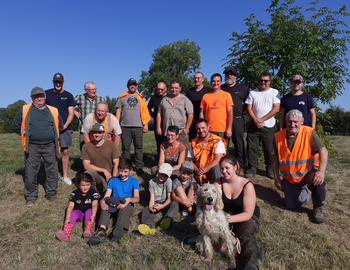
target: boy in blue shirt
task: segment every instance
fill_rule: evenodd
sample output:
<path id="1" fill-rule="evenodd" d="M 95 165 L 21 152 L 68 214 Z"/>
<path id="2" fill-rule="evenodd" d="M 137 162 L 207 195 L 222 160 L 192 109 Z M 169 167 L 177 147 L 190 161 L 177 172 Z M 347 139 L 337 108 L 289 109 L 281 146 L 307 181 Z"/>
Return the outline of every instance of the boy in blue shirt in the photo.
<path id="1" fill-rule="evenodd" d="M 119 242 L 123 235 L 128 231 L 129 227 L 130 216 L 135 210 L 135 204 L 139 202 L 139 185 L 138 180 L 130 176 L 132 169 L 132 163 L 130 159 L 124 158 L 119 160 L 118 169 L 119 177 L 113 177 L 108 181 L 107 190 L 104 197 L 100 202 L 101 209 L 102 209 L 99 221 L 99 226 L 97 231 L 94 236 L 89 239 L 90 245 L 97 245 L 101 243 L 109 241 L 106 231 L 108 226 L 111 213 L 117 214 L 116 226 L 113 232 L 112 242 Z M 120 202 L 118 206 L 112 207 L 106 204 L 105 199 L 109 197 L 120 198 Z M 112 208 L 117 208 L 117 212 Z M 122 202 L 124 197 L 125 203 Z"/>

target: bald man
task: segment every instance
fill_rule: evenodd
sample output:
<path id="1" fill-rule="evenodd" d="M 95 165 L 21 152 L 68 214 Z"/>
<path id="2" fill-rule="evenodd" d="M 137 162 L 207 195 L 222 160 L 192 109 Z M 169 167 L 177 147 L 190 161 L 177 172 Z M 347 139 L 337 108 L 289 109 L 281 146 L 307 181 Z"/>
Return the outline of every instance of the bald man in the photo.
<path id="1" fill-rule="evenodd" d="M 161 143 L 164 142 L 164 136 L 162 135 L 158 135 L 156 131 L 157 123 L 157 114 L 160 103 L 162 99 L 166 96 L 167 96 L 167 88 L 164 82 L 159 82 L 157 85 L 157 94 L 153 95 L 150 100 L 148 104 L 148 109 L 150 114 L 154 121 L 154 133 L 157 144 L 157 149 L 158 157 L 159 159 L 160 147 Z"/>

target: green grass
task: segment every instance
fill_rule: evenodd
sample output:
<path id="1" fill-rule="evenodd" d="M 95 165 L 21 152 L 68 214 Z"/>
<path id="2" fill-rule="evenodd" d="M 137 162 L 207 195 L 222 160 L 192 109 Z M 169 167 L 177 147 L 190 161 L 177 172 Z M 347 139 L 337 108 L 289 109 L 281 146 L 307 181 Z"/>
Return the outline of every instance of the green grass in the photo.
<path id="1" fill-rule="evenodd" d="M 90 248 L 82 237 L 82 223 L 77 223 L 68 242 L 59 242 L 55 237 L 56 231 L 62 227 L 69 194 L 74 188 L 59 181 L 58 202 L 45 201 L 43 187 L 39 186 L 39 197 L 35 206 L 29 209 L 24 206 L 23 177 L 24 172 L 23 153 L 19 136 L 15 134 L 0 134 L 0 212 L 2 216 L 0 223 L 0 269 L 205 269 L 228 269 L 228 259 L 216 252 L 212 265 L 207 265 L 197 253 L 184 252 L 181 247 L 183 237 L 197 232 L 193 218 L 182 220 L 178 214 L 173 224 L 167 231 L 151 236 L 140 236 L 136 231 L 139 224 L 142 208 L 148 204 L 148 181 L 150 177 L 150 167 L 156 164 L 156 149 L 152 131 L 144 135 L 144 151 L 145 173 L 141 179 L 133 171 L 132 175 L 139 179 L 141 199 L 131 219 L 130 230 L 125 236 L 120 244 L 108 243 Z M 284 195 L 274 187 L 273 182 L 261 174 L 253 178 L 257 194 L 257 203 L 261 209 L 260 228 L 257 238 L 265 244 L 265 259 L 259 262 L 260 269 L 350 269 L 350 230 L 348 225 L 350 221 L 350 182 L 349 153 L 350 138 L 332 136 L 330 139 L 334 144 L 339 156 L 330 157 L 326 175 L 328 203 L 325 209 L 325 222 L 320 225 L 313 224 L 310 220 L 312 213 L 312 203 L 310 202 L 297 211 L 287 211 L 284 206 Z M 78 170 L 82 170 L 78 140 L 78 134 L 74 133 L 73 146 L 69 148 L 70 162 L 69 177 L 73 178 Z M 43 180 L 45 175 L 42 167 L 38 179 Z M 259 172 L 264 172 L 264 165 L 259 165 Z M 185 244 L 186 250 L 192 250 L 191 246 Z M 242 269 L 242 263 L 238 262 L 238 269 Z M 228 151 L 233 152 L 232 148 Z"/>

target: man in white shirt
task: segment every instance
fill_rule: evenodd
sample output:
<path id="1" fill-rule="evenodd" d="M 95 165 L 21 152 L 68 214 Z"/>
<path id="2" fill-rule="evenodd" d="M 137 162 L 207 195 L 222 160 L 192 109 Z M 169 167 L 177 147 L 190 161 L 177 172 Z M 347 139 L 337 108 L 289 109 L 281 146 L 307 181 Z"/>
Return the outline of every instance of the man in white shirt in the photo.
<path id="1" fill-rule="evenodd" d="M 273 145 L 273 141 L 275 130 L 275 125 L 276 121 L 274 115 L 280 110 L 280 96 L 278 90 L 270 88 L 271 80 L 271 75 L 266 72 L 260 75 L 259 84 L 259 88 L 251 91 L 246 100 L 247 107 L 247 111 L 252 120 L 248 127 L 247 141 L 248 151 L 248 169 L 245 175 L 246 178 L 254 177 L 257 171 L 258 161 L 258 153 L 260 141 L 262 141 L 262 145 L 264 153 L 266 169 L 266 174 L 270 179 L 274 179 L 274 176 L 271 164 L 272 157 L 271 153 Z"/>

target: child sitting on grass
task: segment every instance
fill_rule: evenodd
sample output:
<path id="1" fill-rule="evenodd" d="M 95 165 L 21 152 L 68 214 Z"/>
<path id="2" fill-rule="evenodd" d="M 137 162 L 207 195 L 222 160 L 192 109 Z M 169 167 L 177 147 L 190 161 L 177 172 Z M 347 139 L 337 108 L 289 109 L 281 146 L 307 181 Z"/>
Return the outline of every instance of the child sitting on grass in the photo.
<path id="1" fill-rule="evenodd" d="M 178 203 L 174 201 L 171 201 L 172 182 L 170 178 L 172 174 L 172 166 L 167 163 L 163 163 L 159 168 L 158 172 L 155 178 L 151 179 L 149 182 L 149 189 L 150 195 L 149 206 L 144 207 L 142 212 L 141 223 L 138 227 L 139 232 L 142 234 L 154 234 L 157 230 L 155 228 L 154 214 L 161 211 L 164 216 L 162 221 L 158 230 L 165 230 L 168 229 L 171 224 L 173 219 L 176 215 L 178 211 Z"/>
<path id="2" fill-rule="evenodd" d="M 88 238 L 91 237 L 91 229 L 94 223 L 97 211 L 98 205 L 98 199 L 99 197 L 98 192 L 91 188 L 92 178 L 90 174 L 84 173 L 80 173 L 76 179 L 78 188 L 72 192 L 70 196 L 65 219 L 64 230 L 57 231 L 56 236 L 60 241 L 68 241 L 69 237 L 76 222 L 84 219 L 85 223 L 83 235 L 84 238 Z"/>
<path id="3" fill-rule="evenodd" d="M 194 169 L 193 163 L 188 161 L 184 161 L 181 165 L 180 170 L 180 177 L 176 178 L 173 182 L 172 187 L 172 200 L 178 202 L 180 205 L 180 209 L 182 208 L 181 214 L 184 218 L 194 213 L 193 204 L 194 206 L 194 196 L 198 186 L 196 180 L 190 175 L 193 173 Z"/>
<path id="4" fill-rule="evenodd" d="M 100 202 L 101 209 L 102 209 L 99 221 L 99 226 L 97 231 L 93 237 L 90 237 L 89 241 L 90 245 L 97 245 L 101 243 L 109 241 L 109 239 L 106 232 L 110 217 L 112 213 L 117 215 L 116 226 L 113 232 L 112 242 L 119 242 L 120 240 L 129 229 L 130 216 L 135 210 L 135 204 L 139 202 L 139 185 L 138 180 L 130 176 L 132 169 L 132 164 L 131 159 L 123 158 L 119 160 L 118 169 L 119 177 L 113 177 L 108 181 L 107 190 L 104 197 Z M 105 200 L 112 196 L 121 202 L 117 205 L 113 205 L 109 206 Z M 115 213 L 114 207 L 118 209 Z"/>

